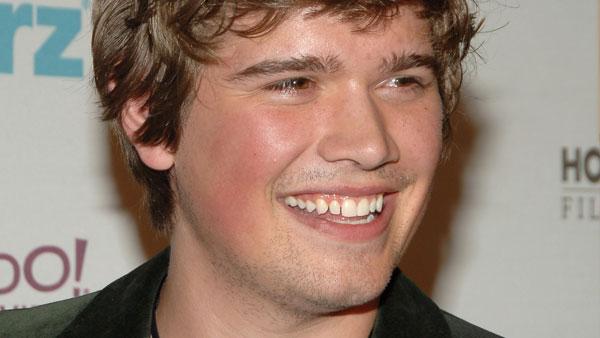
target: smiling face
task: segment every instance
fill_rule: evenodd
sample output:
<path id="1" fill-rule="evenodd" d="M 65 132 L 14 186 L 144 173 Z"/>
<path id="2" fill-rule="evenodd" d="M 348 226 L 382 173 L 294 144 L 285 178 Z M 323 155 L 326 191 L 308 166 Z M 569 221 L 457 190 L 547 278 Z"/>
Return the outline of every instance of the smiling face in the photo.
<path id="1" fill-rule="evenodd" d="M 186 257 L 200 268 L 216 271 L 216 278 L 236 289 L 273 303 L 304 311 L 334 311 L 365 303 L 378 297 L 417 226 L 425 206 L 442 147 L 441 140 L 442 107 L 435 75 L 427 22 L 419 19 L 407 6 L 398 16 L 373 31 L 357 32 L 354 25 L 326 15 L 308 18 L 300 13 L 292 16 L 267 35 L 250 39 L 227 34 L 219 54 L 222 63 L 204 67 L 197 96 L 185 121 L 180 145 L 174 157 L 173 180 L 177 198 L 176 219 L 172 241 L 174 257 Z"/>

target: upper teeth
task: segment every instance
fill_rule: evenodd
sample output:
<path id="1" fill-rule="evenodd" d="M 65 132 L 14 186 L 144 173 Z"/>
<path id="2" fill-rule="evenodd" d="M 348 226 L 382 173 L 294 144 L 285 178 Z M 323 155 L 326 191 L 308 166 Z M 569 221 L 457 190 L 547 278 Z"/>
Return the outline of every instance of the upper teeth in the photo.
<path id="1" fill-rule="evenodd" d="M 333 198 L 324 196 L 313 199 L 304 198 L 304 199 L 292 196 L 285 197 L 285 203 L 291 207 L 296 207 L 311 213 L 316 210 L 317 214 L 321 215 L 327 212 L 336 215 L 341 215 L 345 217 L 367 216 L 371 213 L 377 212 L 381 212 L 383 208 L 383 194 L 379 194 L 371 197 L 361 197 L 353 198 L 347 197 L 339 198 L 334 196 Z M 328 203 L 325 199 L 331 199 Z"/>

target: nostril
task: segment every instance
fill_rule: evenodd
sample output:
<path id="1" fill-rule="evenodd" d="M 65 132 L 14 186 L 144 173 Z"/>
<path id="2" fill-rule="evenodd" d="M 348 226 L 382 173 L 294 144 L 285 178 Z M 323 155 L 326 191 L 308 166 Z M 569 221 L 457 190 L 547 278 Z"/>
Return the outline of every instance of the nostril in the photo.
<path id="1" fill-rule="evenodd" d="M 357 131 L 351 135 L 338 134 L 325 138 L 319 143 L 318 152 L 320 156 L 328 162 L 348 161 L 352 162 L 364 170 L 373 170 L 387 163 L 397 161 L 399 157 L 398 147 L 388 135 L 383 135 L 371 134 L 359 131 Z"/>

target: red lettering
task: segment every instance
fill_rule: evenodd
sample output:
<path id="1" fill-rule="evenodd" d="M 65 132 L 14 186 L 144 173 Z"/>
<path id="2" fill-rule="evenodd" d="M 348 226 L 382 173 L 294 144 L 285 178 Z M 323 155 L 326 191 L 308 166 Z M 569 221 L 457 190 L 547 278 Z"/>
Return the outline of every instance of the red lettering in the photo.
<path id="1" fill-rule="evenodd" d="M 15 258 L 10 255 L 2 253 L 0 253 L 0 260 L 4 260 L 8 262 L 11 266 L 13 270 L 12 277 L 13 275 L 12 281 L 8 286 L 0 288 L 0 294 L 5 294 L 10 292 L 14 290 L 17 286 L 19 282 L 20 278 L 20 274 L 19 267 L 18 263 Z"/>
<path id="2" fill-rule="evenodd" d="M 70 265 L 66 253 L 61 249 L 55 246 L 42 246 L 31 252 L 26 258 L 24 268 L 24 276 L 28 283 L 36 290 L 44 292 L 48 292 L 56 290 L 63 286 L 69 276 L 70 270 Z M 62 276 L 58 281 L 52 284 L 43 284 L 36 280 L 32 270 L 35 259 L 42 254 L 54 254 L 60 258 L 62 263 Z"/>

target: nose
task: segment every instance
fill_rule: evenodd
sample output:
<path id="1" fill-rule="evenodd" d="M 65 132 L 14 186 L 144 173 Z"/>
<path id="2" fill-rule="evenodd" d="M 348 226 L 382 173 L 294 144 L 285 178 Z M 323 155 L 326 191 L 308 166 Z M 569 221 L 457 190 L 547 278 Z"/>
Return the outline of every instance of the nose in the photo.
<path id="1" fill-rule="evenodd" d="M 323 136 L 318 143 L 317 151 L 322 158 L 329 162 L 350 161 L 364 170 L 373 170 L 387 163 L 398 161 L 400 155 L 398 146 L 388 131 L 384 117 L 366 91 L 350 90 L 347 94 L 335 98 L 336 102 L 332 106 L 332 114 L 327 114 L 326 128 Z"/>

